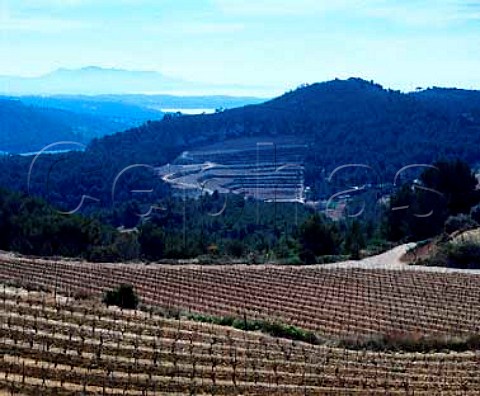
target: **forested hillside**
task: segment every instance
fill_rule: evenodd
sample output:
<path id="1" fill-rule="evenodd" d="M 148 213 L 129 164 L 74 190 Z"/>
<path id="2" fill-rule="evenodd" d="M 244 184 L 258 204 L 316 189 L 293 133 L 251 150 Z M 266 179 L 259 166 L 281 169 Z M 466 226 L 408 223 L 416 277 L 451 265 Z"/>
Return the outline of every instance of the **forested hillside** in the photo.
<path id="1" fill-rule="evenodd" d="M 439 111 L 440 110 L 446 113 L 450 116 L 456 117 L 460 116 L 474 121 L 479 122 L 480 114 L 480 91 L 471 91 L 462 89 L 448 88 L 441 88 L 436 87 L 412 93 L 410 95 L 430 107 L 434 111 Z"/>
<path id="2" fill-rule="evenodd" d="M 149 163 L 159 164 L 170 161 L 173 155 L 163 157 L 158 153 L 166 147 L 174 148 L 172 154 L 184 149 L 191 149 L 202 144 L 221 141 L 232 138 L 249 136 L 262 138 L 270 136 L 294 135 L 310 144 L 309 156 L 306 161 L 308 183 L 314 183 L 321 169 L 330 171 L 338 166 L 349 163 L 365 163 L 384 172 L 387 178 L 393 177 L 402 166 L 419 162 L 429 162 L 445 156 L 458 156 L 472 163 L 477 162 L 478 154 L 476 148 L 480 142 L 480 134 L 473 133 L 480 124 L 478 119 L 463 116 L 463 111 L 448 113 L 443 109 L 450 104 L 439 96 L 435 102 L 424 100 L 419 97 L 385 89 L 378 85 L 357 79 L 352 79 L 345 81 L 334 81 L 303 87 L 260 105 L 253 105 L 225 111 L 217 114 L 180 117 L 172 117 L 120 134 L 93 142 L 91 151 L 114 150 L 116 157 L 126 156 Z M 457 108 L 461 109 L 467 104 L 478 111 L 478 107 L 467 98 L 473 94 L 465 90 L 465 98 L 458 102 Z"/>
<path id="3" fill-rule="evenodd" d="M 106 98 L 93 96 L 74 96 L 61 95 L 57 96 L 23 96 L 19 98 L 22 103 L 33 106 L 43 108 L 59 109 L 74 113 L 96 117 L 112 124 L 110 128 L 111 132 L 116 132 L 140 125 L 149 120 L 158 120 L 163 117 L 163 113 L 157 110 L 150 109 L 146 106 L 137 105 L 124 102 L 114 97 L 110 100 Z M 91 137 L 98 137 L 102 135 L 98 134 Z"/>
<path id="4" fill-rule="evenodd" d="M 129 118 L 120 119 L 113 116 L 107 116 L 100 111 L 82 109 L 80 105 L 77 109 L 59 106 L 46 106 L 51 103 L 31 100 L 30 102 L 38 104 L 38 106 L 29 105 L 19 99 L 0 98 L 0 151 L 12 153 L 22 153 L 38 151 L 49 145 L 62 141 L 72 141 L 87 145 L 92 139 L 123 130 L 143 122 L 149 118 L 146 117 L 136 121 Z M 52 150 L 72 148 L 78 149 L 78 146 L 63 146 L 53 147 Z M 157 115 L 157 120 L 163 114 L 151 111 L 151 116 Z M 123 106 L 123 111 L 127 112 L 129 106 Z"/>
<path id="5" fill-rule="evenodd" d="M 113 244 L 117 233 L 113 227 L 102 225 L 99 221 L 75 215 L 66 215 L 60 212 L 42 200 L 17 193 L 13 193 L 0 188 L 0 249 L 18 252 L 25 254 L 32 254 L 46 256 L 58 255 L 91 258 L 97 248 Z"/>
<path id="6" fill-rule="evenodd" d="M 480 124 L 477 119 L 454 112 L 445 113 L 442 96 L 437 96 L 434 102 L 417 96 L 384 89 L 379 85 L 358 79 L 338 80 L 303 87 L 263 104 L 247 106 L 209 115 L 185 116 L 169 116 L 160 121 L 149 122 L 138 128 L 99 139 L 95 139 L 84 153 L 74 153 L 46 157 L 36 163 L 30 181 L 31 192 L 48 197 L 55 188 L 61 196 L 54 203 L 74 208 L 83 193 L 100 199 L 99 205 L 106 207 L 112 204 L 112 186 L 120 171 L 133 164 L 157 166 L 171 162 L 182 152 L 202 145 L 245 136 L 258 137 L 262 142 L 270 136 L 294 135 L 309 145 L 305 162 L 306 184 L 312 186 L 314 193 L 320 191 L 327 175 L 337 167 L 346 164 L 367 164 L 379 172 L 368 172 L 367 181 L 374 183 L 378 181 L 393 182 L 394 175 L 403 166 L 416 163 L 429 163 L 442 157 L 459 157 L 473 164 L 477 163 L 480 134 L 476 133 Z M 0 184 L 23 190 L 27 189 L 27 177 L 31 159 L 9 158 L 3 161 Z M 146 167 L 138 167 L 122 175 L 125 188 L 117 183 L 115 201 L 131 199 L 130 190 L 135 181 L 138 190 L 138 173 L 144 174 L 150 184 L 154 184 L 159 196 L 164 196 L 167 190 Z M 47 172 L 50 182 L 48 195 L 46 189 Z M 473 104 L 466 99 L 459 102 L 459 108 L 465 103 Z M 55 161 L 55 169 L 50 170 Z M 463 95 L 472 95 L 467 91 Z"/>

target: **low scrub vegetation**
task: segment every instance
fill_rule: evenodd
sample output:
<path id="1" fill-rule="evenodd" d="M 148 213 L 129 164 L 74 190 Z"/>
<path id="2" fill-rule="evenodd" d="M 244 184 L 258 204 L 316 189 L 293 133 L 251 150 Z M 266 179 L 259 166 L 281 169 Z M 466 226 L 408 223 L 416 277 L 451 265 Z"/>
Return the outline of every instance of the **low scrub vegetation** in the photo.
<path id="1" fill-rule="evenodd" d="M 103 302 L 108 306 L 117 306 L 123 309 L 136 309 L 139 303 L 139 299 L 134 290 L 133 286 L 124 284 L 113 290 L 110 290 L 105 293 L 103 297 Z"/>
<path id="2" fill-rule="evenodd" d="M 480 269 L 480 243 L 473 241 L 465 240 L 467 241 L 455 242 L 449 242 L 440 247 L 433 256 L 419 260 L 415 264 L 421 265 L 453 268 L 460 269 Z"/>
<path id="3" fill-rule="evenodd" d="M 447 234 L 451 234 L 458 231 L 464 231 L 478 227 L 480 225 L 469 215 L 464 214 L 460 214 L 455 216 L 451 216 L 446 220 L 444 228 Z"/>
<path id="4" fill-rule="evenodd" d="M 426 353 L 448 351 L 461 352 L 480 349 L 480 334 L 474 334 L 466 336 L 428 335 L 428 336 L 416 333 L 404 332 L 391 332 L 393 333 L 384 334 L 365 339 L 343 339 L 338 342 L 339 346 L 344 348 L 358 350 L 391 351 L 414 352 Z"/>
<path id="5" fill-rule="evenodd" d="M 305 342 L 316 345 L 322 343 L 321 339 L 312 332 L 301 329 L 297 327 L 276 322 L 260 320 L 252 320 L 229 317 L 217 317 L 199 314 L 187 314 L 187 319 L 206 323 L 210 323 L 223 326 L 230 326 L 239 330 L 252 331 L 258 331 L 275 337 L 284 338 Z"/>

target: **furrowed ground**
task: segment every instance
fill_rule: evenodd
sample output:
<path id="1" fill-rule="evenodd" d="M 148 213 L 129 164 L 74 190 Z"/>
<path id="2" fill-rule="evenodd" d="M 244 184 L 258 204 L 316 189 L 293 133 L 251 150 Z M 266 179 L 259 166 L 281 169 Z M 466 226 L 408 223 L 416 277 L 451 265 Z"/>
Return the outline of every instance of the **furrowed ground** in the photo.
<path id="1" fill-rule="evenodd" d="M 38 395 L 122 394 L 193 395 L 197 394 L 240 395 L 403 394 L 477 394 L 480 388 L 480 351 L 421 353 L 340 348 L 337 341 L 351 337 L 365 339 L 394 332 L 432 336 L 464 336 L 478 333 L 480 314 L 480 276 L 460 273 L 439 273 L 397 269 L 324 267 L 214 266 L 106 265 L 25 258 L 3 254 L 0 263 L 0 282 L 22 285 L 32 289 L 42 287 L 46 292 L 28 292 L 17 287 L 4 286 L 0 288 L 1 348 L 0 386 L 5 394 Z M 180 314 L 177 319 L 158 316 L 156 312 L 122 311 L 100 305 L 99 298 L 103 292 L 122 283 L 132 283 L 144 304 L 170 311 L 199 313 L 219 317 L 232 316 L 240 319 L 274 321 L 313 331 L 326 341 L 317 345 L 273 337 L 257 332 L 242 331 L 229 327 L 190 321 Z M 85 302 L 72 297 L 92 295 Z"/>

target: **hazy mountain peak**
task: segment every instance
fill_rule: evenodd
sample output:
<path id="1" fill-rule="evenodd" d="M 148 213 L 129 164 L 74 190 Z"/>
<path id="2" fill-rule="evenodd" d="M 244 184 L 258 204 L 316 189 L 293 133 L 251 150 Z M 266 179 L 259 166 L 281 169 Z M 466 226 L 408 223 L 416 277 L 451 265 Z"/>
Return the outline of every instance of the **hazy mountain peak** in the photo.
<path id="1" fill-rule="evenodd" d="M 109 68 L 93 65 L 74 69 L 62 67 L 42 76 L 34 77 L 0 76 L 0 94 L 15 95 L 56 95 L 60 94 L 73 95 L 128 94 L 161 94 L 188 95 L 208 95 L 217 94 L 224 95 L 228 93 L 236 92 L 235 96 L 248 94 L 252 96 L 250 90 L 263 90 L 267 87 L 246 87 L 231 85 L 208 84 L 187 81 L 177 78 L 168 76 L 156 71 L 143 71 L 114 68 Z"/>
<path id="2" fill-rule="evenodd" d="M 82 75 L 87 73 L 94 74 L 108 74 L 115 73 L 128 75 L 126 74 L 135 75 L 146 74 L 160 76 L 164 74 L 155 71 L 133 70 L 111 67 L 103 67 L 94 65 L 90 65 L 79 68 L 59 68 L 48 74 L 51 75 L 65 73 Z"/>

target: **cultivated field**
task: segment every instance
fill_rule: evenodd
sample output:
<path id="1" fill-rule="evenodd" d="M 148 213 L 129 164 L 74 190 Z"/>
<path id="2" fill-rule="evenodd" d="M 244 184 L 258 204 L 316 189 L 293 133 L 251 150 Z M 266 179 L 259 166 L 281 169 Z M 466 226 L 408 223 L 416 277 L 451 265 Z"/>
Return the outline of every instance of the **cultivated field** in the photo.
<path id="1" fill-rule="evenodd" d="M 448 274 L 406 270 L 319 267 L 233 266 L 229 267 L 106 265 L 22 258 L 4 254 L 0 261 L 0 282 L 18 283 L 29 288 L 48 287 L 46 292 L 27 292 L 21 288 L 0 286 L 1 350 L 0 386 L 5 394 L 40 395 L 123 394 L 192 395 L 200 394 L 233 395 L 416 394 L 478 394 L 480 387 L 480 351 L 428 353 L 380 352 L 339 348 L 337 341 L 346 337 L 365 337 L 396 331 L 430 335 L 435 334 L 464 335 L 480 332 L 480 276 L 460 273 Z M 220 316 L 272 320 L 312 330 L 328 341 L 316 345 L 272 337 L 256 332 L 246 332 L 223 326 L 157 316 L 156 312 L 124 311 L 105 307 L 98 302 L 103 291 L 121 283 L 134 284 L 143 303 L 169 310 L 180 310 Z M 73 299 L 88 294 L 93 296 L 86 300 Z"/>

